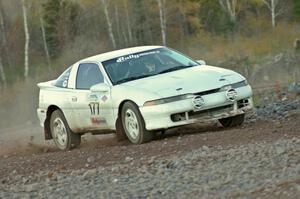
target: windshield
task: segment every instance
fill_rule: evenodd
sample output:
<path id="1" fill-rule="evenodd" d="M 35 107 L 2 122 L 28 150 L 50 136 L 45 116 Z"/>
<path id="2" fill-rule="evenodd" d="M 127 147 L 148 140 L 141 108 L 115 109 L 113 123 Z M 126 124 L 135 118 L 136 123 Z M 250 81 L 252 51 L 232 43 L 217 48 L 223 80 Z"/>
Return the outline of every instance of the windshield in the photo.
<path id="1" fill-rule="evenodd" d="M 167 48 L 159 48 L 132 54 L 130 54 L 109 60 L 102 63 L 111 81 L 114 85 L 147 77 L 151 76 L 183 69 L 185 68 L 200 65 L 197 62 L 175 51 L 171 50 Z"/>

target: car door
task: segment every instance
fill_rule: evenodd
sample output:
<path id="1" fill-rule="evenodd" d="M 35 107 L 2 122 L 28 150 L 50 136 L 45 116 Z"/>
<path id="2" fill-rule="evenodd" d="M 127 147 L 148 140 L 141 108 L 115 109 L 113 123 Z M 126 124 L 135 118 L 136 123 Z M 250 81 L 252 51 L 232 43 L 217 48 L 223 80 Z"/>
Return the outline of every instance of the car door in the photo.
<path id="1" fill-rule="evenodd" d="M 71 101 L 73 111 L 76 118 L 76 122 L 77 126 L 74 130 L 78 132 L 83 131 L 98 130 L 109 129 L 110 126 L 108 121 L 111 117 L 113 113 L 111 106 L 111 100 L 110 92 L 100 93 L 92 93 L 90 90 L 91 86 L 101 83 L 104 83 L 104 77 L 100 69 L 98 64 L 94 63 L 82 63 L 78 65 L 78 67 L 75 82 L 75 87 Z"/>

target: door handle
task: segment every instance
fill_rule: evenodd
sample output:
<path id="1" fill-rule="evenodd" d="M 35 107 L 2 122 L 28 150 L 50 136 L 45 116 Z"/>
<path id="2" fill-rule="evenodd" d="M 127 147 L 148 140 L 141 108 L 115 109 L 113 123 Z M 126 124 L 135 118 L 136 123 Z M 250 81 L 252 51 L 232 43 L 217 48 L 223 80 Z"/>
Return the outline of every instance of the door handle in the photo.
<path id="1" fill-rule="evenodd" d="M 77 102 L 77 97 L 76 96 L 72 96 L 71 99 L 72 102 Z"/>

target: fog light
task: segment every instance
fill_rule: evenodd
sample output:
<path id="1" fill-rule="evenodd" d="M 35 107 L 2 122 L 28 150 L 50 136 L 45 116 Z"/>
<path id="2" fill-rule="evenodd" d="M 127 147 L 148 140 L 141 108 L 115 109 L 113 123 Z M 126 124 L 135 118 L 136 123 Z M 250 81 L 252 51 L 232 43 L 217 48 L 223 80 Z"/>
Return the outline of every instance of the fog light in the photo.
<path id="1" fill-rule="evenodd" d="M 237 97 L 237 91 L 235 89 L 231 89 L 226 92 L 226 96 L 229 101 L 235 101 Z"/>

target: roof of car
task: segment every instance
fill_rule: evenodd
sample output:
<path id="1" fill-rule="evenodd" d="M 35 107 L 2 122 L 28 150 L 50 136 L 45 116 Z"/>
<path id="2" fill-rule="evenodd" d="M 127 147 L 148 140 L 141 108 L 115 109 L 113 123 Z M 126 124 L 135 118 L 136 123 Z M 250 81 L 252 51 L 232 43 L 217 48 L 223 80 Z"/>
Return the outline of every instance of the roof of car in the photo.
<path id="1" fill-rule="evenodd" d="M 139 47 L 135 47 L 123 49 L 112 51 L 100 54 L 86 58 L 80 61 L 81 62 L 85 62 L 92 61 L 101 62 L 119 57 L 130 54 L 132 54 L 144 51 L 160 48 L 164 47 L 162 46 L 137 46 Z"/>

